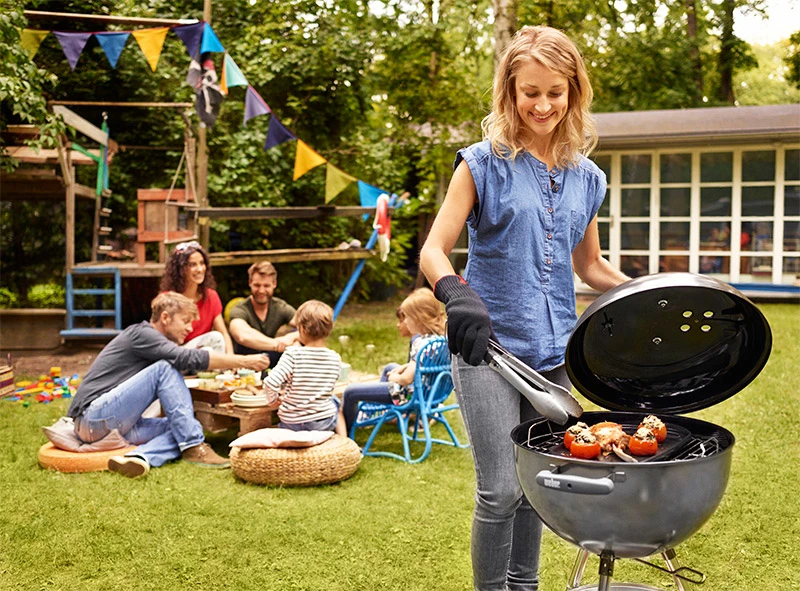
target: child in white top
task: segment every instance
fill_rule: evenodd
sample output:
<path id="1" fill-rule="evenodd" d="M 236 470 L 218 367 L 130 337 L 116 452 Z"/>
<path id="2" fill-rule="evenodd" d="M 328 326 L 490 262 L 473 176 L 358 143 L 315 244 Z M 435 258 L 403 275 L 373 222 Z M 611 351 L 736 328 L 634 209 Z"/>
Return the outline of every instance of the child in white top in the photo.
<path id="1" fill-rule="evenodd" d="M 325 346 L 325 339 L 330 335 L 333 325 L 333 310 L 326 304 L 317 300 L 309 300 L 298 308 L 295 319 L 301 345 L 287 348 L 277 364 L 264 381 L 264 389 L 282 397 L 278 413 L 280 427 L 296 431 L 313 430 L 332 431 L 345 436 L 344 421 L 339 419 L 339 401 L 333 394 L 334 386 L 340 375 L 341 361 L 339 354 Z"/>

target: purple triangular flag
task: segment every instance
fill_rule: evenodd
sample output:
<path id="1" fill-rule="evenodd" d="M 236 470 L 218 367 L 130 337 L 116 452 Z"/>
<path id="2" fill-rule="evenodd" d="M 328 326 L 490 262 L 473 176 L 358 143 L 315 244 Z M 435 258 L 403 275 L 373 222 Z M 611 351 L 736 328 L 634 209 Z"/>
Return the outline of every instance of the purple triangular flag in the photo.
<path id="1" fill-rule="evenodd" d="M 268 105 L 252 86 L 248 85 L 245 98 L 245 103 L 244 124 L 246 124 L 248 120 L 254 117 L 270 113 L 270 109 Z"/>
<path id="2" fill-rule="evenodd" d="M 201 21 L 194 24 L 177 26 L 172 29 L 183 42 L 191 58 L 197 57 L 205 25 L 205 21 Z"/>
<path id="3" fill-rule="evenodd" d="M 96 39 L 104 51 L 109 62 L 112 68 L 116 68 L 117 62 L 128 37 L 131 33 L 127 32 L 110 32 L 106 33 L 94 33 Z"/>
<path id="4" fill-rule="evenodd" d="M 270 117 L 270 121 L 266 141 L 264 146 L 264 150 L 267 150 L 282 143 L 296 138 L 296 136 L 283 126 L 274 114 Z"/>
<path id="5" fill-rule="evenodd" d="M 59 42 L 73 72 L 78 60 L 87 42 L 92 33 L 73 33 L 53 31 Z"/>

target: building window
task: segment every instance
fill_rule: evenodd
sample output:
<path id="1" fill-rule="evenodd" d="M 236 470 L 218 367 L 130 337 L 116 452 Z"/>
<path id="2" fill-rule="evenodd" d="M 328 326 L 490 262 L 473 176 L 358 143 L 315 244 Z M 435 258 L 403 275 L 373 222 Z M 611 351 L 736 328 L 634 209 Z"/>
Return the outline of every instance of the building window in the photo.
<path id="1" fill-rule="evenodd" d="M 704 148 L 626 152 L 618 151 L 597 154 L 595 161 L 606 174 L 609 182 L 607 198 L 598 214 L 601 249 L 611 262 L 632 277 L 659 271 L 687 271 L 706 274 L 734 283 L 759 282 L 800 283 L 800 147 L 793 145 L 788 148 L 768 146 Z"/>

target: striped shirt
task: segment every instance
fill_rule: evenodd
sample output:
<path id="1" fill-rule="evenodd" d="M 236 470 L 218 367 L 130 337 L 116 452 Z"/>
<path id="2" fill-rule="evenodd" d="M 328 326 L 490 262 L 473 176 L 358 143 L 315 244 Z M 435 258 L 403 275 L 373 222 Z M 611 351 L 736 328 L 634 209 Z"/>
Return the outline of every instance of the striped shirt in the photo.
<path id="1" fill-rule="evenodd" d="M 264 383 L 264 387 L 274 392 L 283 392 L 283 398 L 277 414 L 283 423 L 302 423 L 329 418 L 336 415 L 337 407 L 332 399 L 334 386 L 340 375 L 341 367 L 341 359 L 339 354 L 332 350 L 324 347 L 312 347 L 294 346 L 286 349 L 275 367 L 271 369 Z"/>

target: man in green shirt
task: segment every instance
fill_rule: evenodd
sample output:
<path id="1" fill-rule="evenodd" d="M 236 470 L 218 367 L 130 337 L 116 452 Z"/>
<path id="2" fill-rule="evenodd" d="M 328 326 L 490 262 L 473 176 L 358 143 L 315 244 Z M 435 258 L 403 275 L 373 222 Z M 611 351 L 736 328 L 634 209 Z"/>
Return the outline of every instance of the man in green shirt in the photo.
<path id="1" fill-rule="evenodd" d="M 286 347 L 296 342 L 298 333 L 294 331 L 280 337 L 275 336 L 283 325 L 294 327 L 295 308 L 283 300 L 273 295 L 277 285 L 277 272 L 272 264 L 266 261 L 253 264 L 248 270 L 249 284 L 251 295 L 242 302 L 233 307 L 230 314 L 229 330 L 234 343 L 234 352 L 241 354 L 250 354 L 258 352 L 267 353 L 273 366 Z"/>

